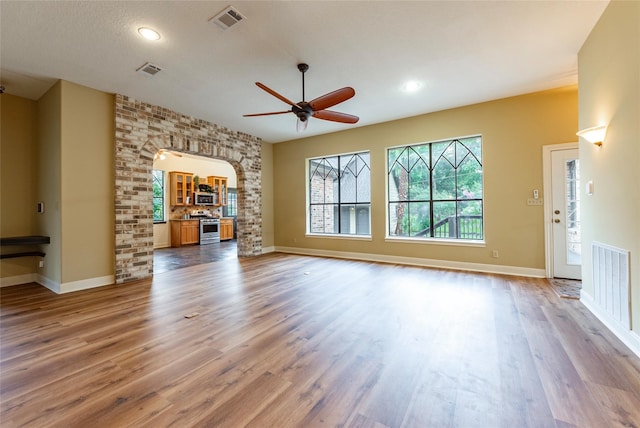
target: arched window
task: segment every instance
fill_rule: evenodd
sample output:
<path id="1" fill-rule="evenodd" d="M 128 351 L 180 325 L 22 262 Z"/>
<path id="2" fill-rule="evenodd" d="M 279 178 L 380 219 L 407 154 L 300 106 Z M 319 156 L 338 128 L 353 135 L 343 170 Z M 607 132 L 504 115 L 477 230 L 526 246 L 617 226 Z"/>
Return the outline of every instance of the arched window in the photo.
<path id="1" fill-rule="evenodd" d="M 310 159 L 308 163 L 308 218 L 307 231 L 312 234 L 371 235 L 370 224 L 371 193 L 370 174 L 370 152 L 365 152 Z"/>
<path id="2" fill-rule="evenodd" d="M 388 178 L 388 237 L 435 238 L 465 240 L 484 240 L 483 217 L 483 194 L 482 139 L 479 135 L 478 136 L 389 148 L 387 152 Z"/>

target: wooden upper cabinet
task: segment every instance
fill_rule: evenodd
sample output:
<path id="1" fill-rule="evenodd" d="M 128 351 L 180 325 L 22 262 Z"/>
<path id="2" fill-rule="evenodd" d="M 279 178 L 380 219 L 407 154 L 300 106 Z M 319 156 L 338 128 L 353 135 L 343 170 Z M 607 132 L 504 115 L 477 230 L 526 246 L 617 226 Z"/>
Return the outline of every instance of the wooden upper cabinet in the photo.
<path id="1" fill-rule="evenodd" d="M 213 176 L 207 176 L 207 184 L 212 187 L 215 196 L 214 199 L 214 204 L 218 206 L 222 205 L 223 206 L 227 205 L 227 186 L 227 177 Z"/>
<path id="2" fill-rule="evenodd" d="M 170 204 L 173 206 L 185 206 L 193 204 L 194 180 L 193 182 L 194 173 L 177 172 L 175 171 L 169 173 L 170 179 Z"/>

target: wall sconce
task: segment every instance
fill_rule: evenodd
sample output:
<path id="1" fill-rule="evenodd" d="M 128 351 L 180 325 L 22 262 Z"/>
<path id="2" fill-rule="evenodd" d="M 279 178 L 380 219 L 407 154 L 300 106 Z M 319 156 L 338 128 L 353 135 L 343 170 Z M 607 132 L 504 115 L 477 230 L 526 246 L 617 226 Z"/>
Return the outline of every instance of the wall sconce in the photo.
<path id="1" fill-rule="evenodd" d="M 605 136 L 607 127 L 606 125 L 601 125 L 581 130 L 575 134 L 583 138 L 589 142 L 597 146 L 601 147 Z"/>

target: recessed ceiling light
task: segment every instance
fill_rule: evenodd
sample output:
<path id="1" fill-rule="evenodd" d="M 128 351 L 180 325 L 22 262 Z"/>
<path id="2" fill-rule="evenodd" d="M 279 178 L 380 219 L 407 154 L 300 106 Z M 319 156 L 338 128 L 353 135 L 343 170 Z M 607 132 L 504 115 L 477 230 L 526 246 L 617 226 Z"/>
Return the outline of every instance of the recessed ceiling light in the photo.
<path id="1" fill-rule="evenodd" d="M 423 85 L 421 82 L 417 81 L 406 81 L 402 86 L 402 90 L 405 92 L 415 92 L 419 90 Z"/>
<path id="2" fill-rule="evenodd" d="M 149 40 L 155 41 L 160 39 L 160 34 L 156 31 L 150 28 L 146 27 L 140 27 L 137 32 L 145 38 Z"/>

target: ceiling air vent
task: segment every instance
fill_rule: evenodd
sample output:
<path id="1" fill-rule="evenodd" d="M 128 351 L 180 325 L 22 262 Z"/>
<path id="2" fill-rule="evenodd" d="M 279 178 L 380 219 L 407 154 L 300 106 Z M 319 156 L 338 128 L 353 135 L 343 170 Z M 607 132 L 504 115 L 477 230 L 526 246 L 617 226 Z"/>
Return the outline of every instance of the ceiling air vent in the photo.
<path id="1" fill-rule="evenodd" d="M 245 18 L 233 7 L 229 6 L 224 10 L 220 13 L 209 20 L 211 22 L 215 24 L 224 30 L 226 30 L 238 23 Z"/>
<path id="2" fill-rule="evenodd" d="M 139 72 L 152 76 L 158 73 L 162 69 L 157 66 L 150 63 L 146 63 L 135 71 Z"/>

